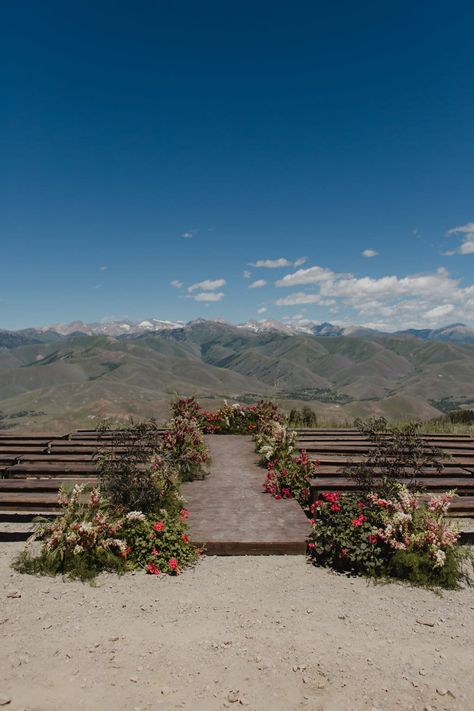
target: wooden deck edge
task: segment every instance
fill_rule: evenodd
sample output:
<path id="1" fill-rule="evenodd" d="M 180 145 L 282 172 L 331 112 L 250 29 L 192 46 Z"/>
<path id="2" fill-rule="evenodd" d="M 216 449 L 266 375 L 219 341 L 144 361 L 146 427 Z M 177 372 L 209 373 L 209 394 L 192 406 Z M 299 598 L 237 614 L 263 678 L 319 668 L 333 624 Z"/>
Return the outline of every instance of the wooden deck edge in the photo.
<path id="1" fill-rule="evenodd" d="M 307 547 L 306 541 L 264 541 L 256 542 L 216 541 L 209 541 L 205 543 L 200 542 L 193 539 L 193 544 L 197 547 L 204 548 L 203 555 L 213 556 L 278 555 L 306 555 Z"/>

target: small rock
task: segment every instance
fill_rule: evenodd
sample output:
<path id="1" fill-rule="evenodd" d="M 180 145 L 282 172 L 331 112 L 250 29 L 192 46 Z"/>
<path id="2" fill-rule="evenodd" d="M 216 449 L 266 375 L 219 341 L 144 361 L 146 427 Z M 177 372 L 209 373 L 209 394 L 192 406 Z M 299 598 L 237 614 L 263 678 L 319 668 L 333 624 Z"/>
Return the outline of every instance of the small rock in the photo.
<path id="1" fill-rule="evenodd" d="M 4 706 L 10 704 L 11 702 L 11 698 L 4 694 L 0 693 L 0 706 Z"/>
<path id="2" fill-rule="evenodd" d="M 230 703 L 235 703 L 239 701 L 239 693 L 238 689 L 237 691 L 230 690 L 227 695 L 227 701 Z"/>
<path id="3" fill-rule="evenodd" d="M 130 679 L 130 681 L 134 683 L 138 683 L 138 678 L 135 676 L 131 676 Z"/>
<path id="4" fill-rule="evenodd" d="M 114 642 L 119 640 L 119 636 L 112 636 L 114 637 L 110 637 L 109 640 L 110 641 Z"/>
<path id="5" fill-rule="evenodd" d="M 429 617 L 424 617 L 416 619 L 417 624 L 423 625 L 425 626 L 434 627 L 436 623 L 436 619 Z"/>
<path id="6" fill-rule="evenodd" d="M 441 696 L 445 696 L 448 694 L 448 690 L 442 687 L 436 689 L 437 694 Z"/>
<path id="7" fill-rule="evenodd" d="M 169 687 L 165 686 L 161 688 L 161 694 L 165 696 L 169 695 L 171 693 L 171 689 Z"/>
<path id="8" fill-rule="evenodd" d="M 21 593 L 17 590 L 11 590 L 7 592 L 7 598 L 21 598 Z"/>

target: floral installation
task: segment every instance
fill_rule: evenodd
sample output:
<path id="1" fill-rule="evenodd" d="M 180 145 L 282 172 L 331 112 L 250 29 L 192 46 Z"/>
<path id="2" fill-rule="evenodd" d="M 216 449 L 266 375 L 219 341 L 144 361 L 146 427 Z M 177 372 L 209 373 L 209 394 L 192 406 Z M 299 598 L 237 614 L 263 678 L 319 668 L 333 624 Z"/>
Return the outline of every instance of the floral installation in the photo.
<path id="1" fill-rule="evenodd" d="M 188 511 L 184 508 L 174 511 L 162 509 L 156 513 L 146 513 L 136 510 L 125 512 L 123 508 L 115 506 L 95 487 L 89 494 L 84 485 L 76 485 L 69 494 L 64 488 L 58 494 L 63 513 L 52 521 L 46 520 L 38 521 L 23 553 L 15 560 L 14 567 L 20 572 L 39 573 L 53 575 L 62 574 L 67 577 L 91 580 L 102 571 L 121 573 L 140 568 L 151 574 L 161 574 L 177 575 L 185 568 L 195 563 L 201 552 L 192 545 L 187 533 Z M 34 541 L 42 541 L 39 555 L 31 549 Z"/>
<path id="2" fill-rule="evenodd" d="M 414 584 L 455 588 L 467 580 L 464 565 L 470 554 L 458 546 L 459 532 L 455 526 L 444 518 L 455 492 L 429 497 L 409 491 L 407 487 L 400 485 L 396 494 L 387 499 L 374 492 L 363 495 L 325 491 L 310 507 L 312 530 L 308 547 L 309 555 L 316 564 L 334 568 L 339 571 L 376 577 L 384 576 L 407 580 Z"/>

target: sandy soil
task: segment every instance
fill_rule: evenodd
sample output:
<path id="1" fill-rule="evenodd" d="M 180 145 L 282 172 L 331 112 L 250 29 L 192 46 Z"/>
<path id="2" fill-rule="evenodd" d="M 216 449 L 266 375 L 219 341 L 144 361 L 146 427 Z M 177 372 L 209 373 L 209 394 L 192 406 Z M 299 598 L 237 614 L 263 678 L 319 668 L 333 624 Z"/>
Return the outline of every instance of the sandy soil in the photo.
<path id="1" fill-rule="evenodd" d="M 303 557 L 210 557 L 178 578 L 155 578 L 139 573 L 120 578 L 110 575 L 101 576 L 96 587 L 54 579 L 18 575 L 9 568 L 10 560 L 23 544 L 4 543 L 0 545 L 0 701 L 11 700 L 4 708 L 27 711 L 189 709 L 206 710 L 244 707 L 257 710 L 302 709 L 337 711 L 365 709 L 468 710 L 474 707 L 474 588 L 442 595 L 398 585 L 369 585 L 362 579 L 348 579 L 308 565 Z"/>

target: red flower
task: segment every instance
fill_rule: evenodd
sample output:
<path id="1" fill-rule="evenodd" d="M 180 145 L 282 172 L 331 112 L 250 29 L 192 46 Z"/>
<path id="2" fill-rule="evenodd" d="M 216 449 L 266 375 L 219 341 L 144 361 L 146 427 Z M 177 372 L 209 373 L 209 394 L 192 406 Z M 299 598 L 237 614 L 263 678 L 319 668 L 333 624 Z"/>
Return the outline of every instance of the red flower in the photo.
<path id="1" fill-rule="evenodd" d="M 183 532 L 181 539 L 182 537 L 183 542 L 188 543 L 189 541 L 189 540 L 188 536 L 184 533 Z"/>
<path id="2" fill-rule="evenodd" d="M 152 552 L 152 555 L 156 556 L 158 555 L 158 551 L 155 547 Z"/>
<path id="3" fill-rule="evenodd" d="M 378 537 L 377 535 L 369 534 L 367 537 L 367 541 L 368 539 L 369 543 L 373 544 L 377 543 Z"/>
<path id="4" fill-rule="evenodd" d="M 327 502 L 334 503 L 332 504 L 337 503 L 340 499 L 340 493 L 336 492 L 323 492 L 322 494 L 323 500 L 324 498 Z"/>
<path id="5" fill-rule="evenodd" d="M 357 527 L 361 525 L 365 520 L 367 520 L 365 516 L 362 514 L 359 515 L 359 516 L 351 521 L 354 526 Z"/>
<path id="6" fill-rule="evenodd" d="M 171 570 L 176 572 L 178 568 L 178 563 L 177 559 L 173 557 L 168 562 L 168 564 Z"/>
<path id="7" fill-rule="evenodd" d="M 347 549 L 343 548 L 345 549 L 341 549 L 341 555 L 340 553 L 341 557 L 348 555 L 347 554 Z"/>
<path id="8" fill-rule="evenodd" d="M 180 520 L 181 522 L 188 518 L 189 514 L 188 510 L 183 508 L 180 512 Z"/>
<path id="9" fill-rule="evenodd" d="M 336 504 L 331 504 L 330 509 L 331 511 L 336 512 L 341 510 L 341 509 L 340 505 Z"/>
<path id="10" fill-rule="evenodd" d="M 162 521 L 158 521 L 153 525 L 153 529 L 156 531 L 161 531 L 165 529 L 165 525 Z"/>
<path id="11" fill-rule="evenodd" d="M 154 564 L 153 563 L 149 563 L 147 566 L 147 572 L 153 575 L 159 575 L 161 572 L 159 568 Z"/>

